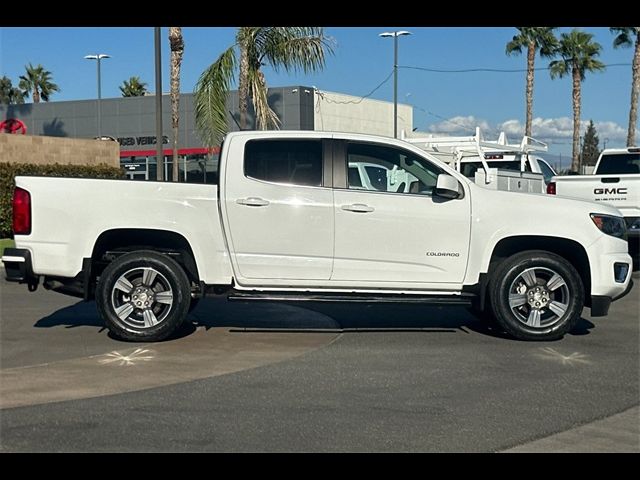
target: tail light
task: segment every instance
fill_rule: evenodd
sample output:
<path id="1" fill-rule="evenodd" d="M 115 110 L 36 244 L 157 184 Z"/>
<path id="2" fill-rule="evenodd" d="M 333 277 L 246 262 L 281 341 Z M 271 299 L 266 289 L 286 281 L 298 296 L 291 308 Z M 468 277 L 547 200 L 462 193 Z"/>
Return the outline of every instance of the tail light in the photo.
<path id="1" fill-rule="evenodd" d="M 547 184 L 547 188 L 546 190 L 547 194 L 556 195 L 556 184 L 555 182 L 551 182 Z"/>
<path id="2" fill-rule="evenodd" d="M 12 205 L 13 215 L 13 225 L 12 225 L 14 234 L 19 235 L 29 235 L 31 232 L 31 202 L 30 195 L 28 191 L 18 187 L 16 187 L 14 192 Z"/>

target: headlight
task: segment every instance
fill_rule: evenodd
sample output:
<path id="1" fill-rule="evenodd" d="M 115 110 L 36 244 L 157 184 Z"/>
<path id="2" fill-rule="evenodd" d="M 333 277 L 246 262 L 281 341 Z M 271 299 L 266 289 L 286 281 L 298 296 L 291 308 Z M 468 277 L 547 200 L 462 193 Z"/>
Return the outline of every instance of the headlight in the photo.
<path id="1" fill-rule="evenodd" d="M 625 222 L 622 217 L 612 216 L 600 214 L 592 214 L 590 216 L 593 222 L 597 227 L 600 230 L 604 233 L 622 239 L 627 240 L 627 230 Z"/>

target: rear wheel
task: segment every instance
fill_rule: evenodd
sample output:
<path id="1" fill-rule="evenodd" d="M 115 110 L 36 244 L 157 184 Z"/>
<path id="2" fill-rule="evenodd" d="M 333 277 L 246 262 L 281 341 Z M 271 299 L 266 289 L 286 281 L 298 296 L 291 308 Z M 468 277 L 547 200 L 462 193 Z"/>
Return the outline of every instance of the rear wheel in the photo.
<path id="1" fill-rule="evenodd" d="M 190 284 L 182 267 L 170 257 L 151 251 L 135 251 L 119 257 L 109 264 L 102 273 L 96 289 L 96 303 L 100 314 L 109 330 L 118 338 L 131 341 L 159 341 L 168 337 L 183 323 L 190 305 Z"/>
<path id="2" fill-rule="evenodd" d="M 515 338 L 526 340 L 553 340 L 561 337 L 575 326 L 579 319 L 584 305 L 584 293 L 582 281 L 576 269 L 563 258 L 553 253 L 542 251 L 526 251 L 509 257 L 495 271 L 491 289 L 491 302 L 496 319 L 502 328 Z"/>

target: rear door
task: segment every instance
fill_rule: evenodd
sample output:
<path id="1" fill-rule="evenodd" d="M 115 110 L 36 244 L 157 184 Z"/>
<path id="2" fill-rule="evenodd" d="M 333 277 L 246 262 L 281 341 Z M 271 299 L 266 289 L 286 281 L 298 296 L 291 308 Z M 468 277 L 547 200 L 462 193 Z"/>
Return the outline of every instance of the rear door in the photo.
<path id="1" fill-rule="evenodd" d="M 225 166 L 224 206 L 226 223 L 225 227 L 236 278 L 240 284 L 276 285 L 285 282 L 326 280 L 330 278 L 333 261 L 333 240 L 334 232 L 333 193 L 326 179 L 325 156 L 329 155 L 328 165 L 330 169 L 330 142 L 321 138 L 271 137 L 261 138 L 239 136 L 234 138 L 229 148 Z"/>

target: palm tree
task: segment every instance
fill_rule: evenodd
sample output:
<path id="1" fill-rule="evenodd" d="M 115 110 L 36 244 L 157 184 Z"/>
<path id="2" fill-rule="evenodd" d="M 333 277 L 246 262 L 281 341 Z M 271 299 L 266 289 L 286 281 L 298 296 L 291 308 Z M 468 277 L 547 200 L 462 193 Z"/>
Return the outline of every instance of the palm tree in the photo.
<path id="1" fill-rule="evenodd" d="M 13 87 L 11 79 L 5 76 L 0 79 L 0 104 L 6 104 L 4 105 L 15 104 L 23 104 L 25 95 L 19 88 Z"/>
<path id="2" fill-rule="evenodd" d="M 557 53 L 562 59 L 552 61 L 549 66 L 551 78 L 563 77 L 572 74 L 573 134 L 572 159 L 572 171 L 579 171 L 579 141 L 581 98 L 581 82 L 585 80 L 586 72 L 604 71 L 605 65 L 595 58 L 600 55 L 601 45 L 593 40 L 593 35 L 574 28 L 571 32 L 561 34 Z"/>
<path id="3" fill-rule="evenodd" d="M 234 78 L 234 72 L 237 62 L 236 46 L 240 54 L 238 91 L 239 95 L 240 128 L 246 128 L 248 99 L 252 99 L 258 128 L 278 127 L 279 121 L 275 113 L 268 105 L 267 96 L 267 87 L 261 67 L 267 63 L 275 70 L 283 69 L 288 72 L 301 70 L 305 73 L 322 69 L 325 63 L 325 50 L 329 53 L 333 53 L 333 42 L 326 38 L 322 27 L 240 27 L 236 35 L 236 43 L 220 55 L 218 59 L 202 73 L 196 87 L 195 93 L 196 123 L 206 143 L 212 147 L 227 130 L 227 113 L 225 105 L 230 85 Z"/>
<path id="4" fill-rule="evenodd" d="M 123 97 L 133 97 L 144 96 L 147 91 L 147 83 L 141 81 L 138 76 L 132 76 L 129 80 L 125 80 L 119 88 Z"/>
<path id="5" fill-rule="evenodd" d="M 635 145 L 635 135 L 637 119 L 638 98 L 640 91 L 640 27 L 611 27 L 610 30 L 613 34 L 617 34 L 614 40 L 614 48 L 623 47 L 630 47 L 633 43 L 632 39 L 635 34 L 635 48 L 632 66 L 632 85 L 627 142 L 628 147 Z"/>
<path id="6" fill-rule="evenodd" d="M 171 67 L 170 71 L 171 93 L 172 117 L 173 139 L 173 163 L 172 175 L 173 181 L 178 182 L 178 169 L 179 165 L 178 158 L 178 143 L 179 121 L 180 80 L 180 72 L 182 59 L 184 48 L 184 44 L 181 27 L 169 27 L 169 37 L 171 53 Z"/>
<path id="7" fill-rule="evenodd" d="M 33 103 L 39 103 L 41 99 L 48 103 L 49 97 L 55 92 L 59 92 L 60 88 L 55 83 L 51 82 L 51 72 L 43 69 L 45 68 L 39 64 L 35 67 L 30 63 L 25 67 L 26 75 L 20 76 L 19 88 L 23 90 L 25 97 L 32 93 Z"/>
<path id="8" fill-rule="evenodd" d="M 531 136 L 532 122 L 532 110 L 535 56 L 537 51 L 543 57 L 552 57 L 557 46 L 557 40 L 553 32 L 556 27 L 516 27 L 520 33 L 514 36 L 512 40 L 506 45 L 506 55 L 521 54 L 523 48 L 527 48 L 527 68 L 526 91 L 526 116 L 525 135 Z"/>

